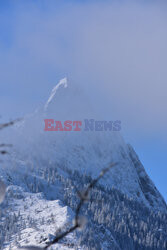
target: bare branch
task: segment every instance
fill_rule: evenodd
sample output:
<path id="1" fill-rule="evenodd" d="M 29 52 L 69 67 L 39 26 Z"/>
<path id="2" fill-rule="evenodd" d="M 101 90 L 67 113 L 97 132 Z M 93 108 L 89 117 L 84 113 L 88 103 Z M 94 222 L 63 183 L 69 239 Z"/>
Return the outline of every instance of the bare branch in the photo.
<path id="1" fill-rule="evenodd" d="M 88 199 L 89 192 L 91 191 L 91 190 L 96 184 L 110 169 L 116 165 L 117 165 L 117 163 L 113 163 L 115 164 L 111 164 L 108 168 L 103 169 L 98 177 L 91 182 L 86 189 L 82 194 L 80 192 L 79 195 L 80 201 L 76 209 L 75 214 L 76 214 L 75 216 L 74 227 L 73 225 L 70 229 L 56 237 L 55 238 L 54 240 L 48 243 L 46 247 L 43 248 L 46 249 L 52 245 L 59 242 L 59 241 L 67 235 L 72 232 L 78 228 L 82 226 L 81 224 L 80 226 L 79 215 L 80 211 L 83 205 Z"/>
<path id="2" fill-rule="evenodd" d="M 22 118 L 18 118 L 18 119 L 11 121 L 7 123 L 4 123 L 0 124 L 0 131 L 2 129 L 13 125 L 17 122 L 22 120 Z"/>
<path id="3" fill-rule="evenodd" d="M 24 246 L 18 249 L 22 249 L 26 250 L 31 249 L 31 250 L 40 249 L 42 250 L 47 249 L 51 246 L 57 243 L 66 236 L 77 229 L 82 227 L 82 222 L 80 222 L 80 217 L 79 215 L 82 207 L 86 201 L 88 201 L 89 192 L 91 191 L 91 190 L 104 175 L 113 167 L 119 163 L 112 163 L 114 164 L 110 164 L 109 167 L 103 169 L 97 178 L 93 180 L 92 181 L 88 186 L 85 191 L 81 193 L 82 192 L 77 191 L 80 199 L 80 201 L 76 209 L 75 214 L 74 225 L 64 232 L 57 236 L 50 242 L 48 242 L 46 246 L 43 248 L 38 247 L 34 246 Z M 114 243 L 117 245 L 118 249 L 120 249 L 116 242 Z"/>

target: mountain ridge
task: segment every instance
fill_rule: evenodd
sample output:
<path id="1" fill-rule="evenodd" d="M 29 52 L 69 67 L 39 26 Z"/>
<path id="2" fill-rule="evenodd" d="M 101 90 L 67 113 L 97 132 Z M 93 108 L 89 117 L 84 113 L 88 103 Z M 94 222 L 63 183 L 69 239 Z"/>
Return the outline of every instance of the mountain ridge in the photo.
<path id="1" fill-rule="evenodd" d="M 55 88 L 44 107 L 25 117 L 24 120 L 2 132 L 2 138 L 14 146 L 1 164 L 0 176 L 3 181 L 8 186 L 5 200 L 0 206 L 1 210 L 0 219 L 0 241 L 1 249 L 10 250 L 18 249 L 19 246 L 30 245 L 44 246 L 46 242 L 57 235 L 57 225 L 61 226 L 61 230 L 66 230 L 75 215 L 75 210 L 79 201 L 76 190 L 81 191 L 95 179 L 100 174 L 101 170 L 107 167 L 112 163 L 118 163 L 97 184 L 91 191 L 90 200 L 82 209 L 81 214 L 87 217 L 87 225 L 83 232 L 75 232 L 71 234 L 60 243 L 53 246 L 53 249 L 79 249 L 86 250 L 90 249 L 137 250 L 165 250 L 167 246 L 166 238 L 167 232 L 165 227 L 167 220 L 167 207 L 163 198 L 149 177 L 132 146 L 126 143 L 120 133 L 115 131 L 99 132 L 95 131 L 65 132 L 44 132 L 44 118 L 52 116 L 56 110 L 65 110 L 65 113 L 59 112 L 58 119 L 65 119 L 68 112 L 73 112 L 73 105 L 77 107 L 76 103 L 82 99 L 79 95 L 71 101 L 73 90 L 71 90 L 68 98 L 68 87 L 65 78 Z M 80 109 L 76 108 L 72 118 L 77 114 L 77 118 L 84 119 L 87 108 L 87 104 L 79 114 Z M 62 98 L 64 89 L 66 98 L 58 102 Z"/>

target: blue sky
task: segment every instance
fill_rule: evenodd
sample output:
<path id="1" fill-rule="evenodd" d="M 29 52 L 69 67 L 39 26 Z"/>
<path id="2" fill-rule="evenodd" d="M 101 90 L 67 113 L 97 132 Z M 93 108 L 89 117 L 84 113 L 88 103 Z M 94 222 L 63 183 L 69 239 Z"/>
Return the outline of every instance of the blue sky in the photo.
<path id="1" fill-rule="evenodd" d="M 13 119 L 32 112 L 37 107 L 44 104 L 53 86 L 62 78 L 67 76 L 70 82 L 79 85 L 94 102 L 100 114 L 104 114 L 107 119 L 118 119 L 122 121 L 122 133 L 125 139 L 133 145 L 145 168 L 160 191 L 167 201 L 166 183 L 167 171 L 166 165 L 167 155 L 167 119 L 166 115 L 167 97 L 167 81 L 166 64 L 167 52 L 166 48 L 167 40 L 167 21 L 166 12 L 167 6 L 165 1 L 119 1 L 65 1 L 32 1 L 28 0 L 22 1 L 11 1 L 5 0 L 0 2 L 0 108 L 1 120 Z"/>

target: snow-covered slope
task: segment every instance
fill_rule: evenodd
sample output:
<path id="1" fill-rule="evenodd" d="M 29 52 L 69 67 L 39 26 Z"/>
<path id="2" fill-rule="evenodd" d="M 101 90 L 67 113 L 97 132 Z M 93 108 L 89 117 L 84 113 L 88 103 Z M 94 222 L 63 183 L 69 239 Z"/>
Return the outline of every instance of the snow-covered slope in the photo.
<path id="1" fill-rule="evenodd" d="M 47 241 L 52 240 L 55 234 L 58 230 L 62 229 L 72 222 L 73 214 L 72 210 L 66 206 L 64 206 L 59 200 L 49 201 L 44 198 L 42 193 L 37 193 L 37 194 L 26 192 L 21 188 L 17 186 L 9 186 L 6 197 L 7 203 L 5 209 L 5 213 L 9 214 L 9 218 L 8 223 L 9 224 L 5 223 L 5 228 L 9 230 L 8 235 L 13 237 L 8 237 L 3 246 L 3 250 L 8 250 L 10 249 L 15 250 L 22 246 L 37 245 L 41 247 L 45 246 Z M 63 242 L 64 248 L 61 244 L 56 244 L 53 249 L 74 249 L 69 247 Z M 71 243 L 76 243 L 76 240 L 71 233 L 67 238 Z M 19 227 L 19 230 L 13 228 L 13 223 Z M 5 219 L 5 216 L 0 219 Z M 12 232 L 13 229 L 16 232 Z"/>

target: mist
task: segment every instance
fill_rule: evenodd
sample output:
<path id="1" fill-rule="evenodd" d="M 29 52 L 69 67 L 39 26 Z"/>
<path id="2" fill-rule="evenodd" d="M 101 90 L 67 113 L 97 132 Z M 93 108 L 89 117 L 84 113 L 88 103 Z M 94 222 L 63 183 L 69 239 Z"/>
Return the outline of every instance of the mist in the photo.
<path id="1" fill-rule="evenodd" d="M 86 95 L 98 114 L 99 118 L 111 120 L 118 119 L 122 121 L 122 125 L 125 132 L 132 131 L 145 135 L 156 133 L 163 137 L 167 134 L 167 119 L 166 115 L 167 93 L 167 87 L 166 83 L 167 77 L 166 68 L 167 52 L 166 48 L 167 40 L 167 21 L 166 12 L 167 6 L 164 1 L 152 1 L 148 3 L 133 1 L 124 2 L 108 1 L 104 3 L 100 0 L 97 5 L 92 1 L 78 4 L 74 1 L 70 3 L 53 1 L 45 7 L 46 1 L 34 3 L 31 1 L 23 6 L 20 2 L 10 9 L 10 16 L 8 22 L 6 16 L 1 15 L 1 22 L 5 21 L 7 31 L 11 34 L 8 44 L 5 38 L 0 41 L 1 52 L 0 63 L 1 70 L 0 81 L 2 91 L 0 102 L 2 115 L 11 118 L 32 112 L 39 106 L 45 104 L 52 89 L 60 79 L 67 76 L 70 84 L 76 84 Z"/>

